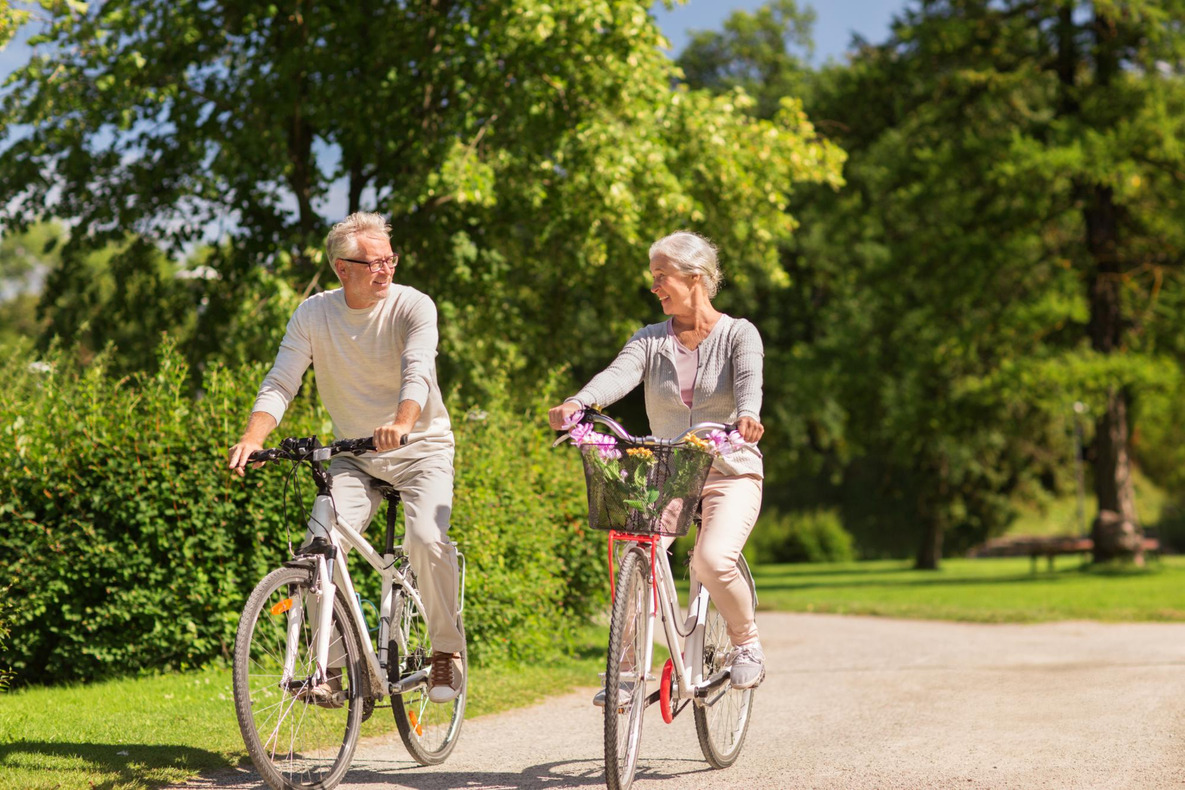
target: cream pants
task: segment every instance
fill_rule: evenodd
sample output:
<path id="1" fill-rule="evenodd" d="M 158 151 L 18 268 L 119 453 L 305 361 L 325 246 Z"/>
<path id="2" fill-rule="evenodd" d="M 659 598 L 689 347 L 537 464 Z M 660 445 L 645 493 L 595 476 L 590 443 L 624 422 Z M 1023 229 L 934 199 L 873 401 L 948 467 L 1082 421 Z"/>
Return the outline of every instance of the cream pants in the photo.
<path id="1" fill-rule="evenodd" d="M 448 537 L 452 503 L 454 474 L 451 459 L 442 455 L 410 460 L 375 457 L 338 456 L 331 463 L 332 495 L 338 519 L 363 533 L 383 500 L 380 494 L 370 487 L 370 478 L 378 478 L 390 484 L 401 493 L 405 525 L 403 545 L 407 551 L 425 609 L 433 650 L 458 653 L 464 648 L 464 638 L 457 625 L 459 571 L 456 548 Z"/>
<path id="2" fill-rule="evenodd" d="M 696 577 L 708 591 L 714 604 L 725 620 L 730 639 L 735 647 L 758 641 L 759 636 L 755 621 L 754 602 L 748 585 L 738 570 L 738 562 L 744 546 L 754 526 L 760 511 L 763 487 L 763 479 L 750 475 L 738 476 L 726 475 L 712 468 L 703 490 L 702 503 L 702 520 L 691 562 Z M 673 539 L 664 539 L 664 546 L 669 546 Z"/>

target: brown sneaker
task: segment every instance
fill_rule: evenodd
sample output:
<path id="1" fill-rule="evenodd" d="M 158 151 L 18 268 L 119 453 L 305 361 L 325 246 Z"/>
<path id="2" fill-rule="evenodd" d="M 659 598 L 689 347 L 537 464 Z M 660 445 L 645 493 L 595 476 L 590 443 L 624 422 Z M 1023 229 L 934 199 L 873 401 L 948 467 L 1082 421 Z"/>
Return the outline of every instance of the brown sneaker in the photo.
<path id="1" fill-rule="evenodd" d="M 432 665 L 429 681 L 429 690 L 428 694 L 430 701 L 437 703 L 444 703 L 453 701 L 460 693 L 463 683 L 463 668 L 460 654 L 439 651 L 435 651 L 432 658 Z"/>

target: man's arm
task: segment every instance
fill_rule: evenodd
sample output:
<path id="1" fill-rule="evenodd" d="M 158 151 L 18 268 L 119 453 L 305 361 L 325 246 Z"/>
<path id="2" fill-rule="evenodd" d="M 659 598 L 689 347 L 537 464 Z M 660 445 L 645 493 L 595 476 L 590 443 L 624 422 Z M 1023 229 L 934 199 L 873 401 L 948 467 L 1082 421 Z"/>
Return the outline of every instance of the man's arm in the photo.
<path id="1" fill-rule="evenodd" d="M 240 476 L 244 475 L 249 456 L 254 452 L 261 449 L 267 438 L 278 424 L 275 418 L 269 413 L 255 410 L 251 415 L 246 429 L 237 444 L 229 449 L 228 466 Z"/>

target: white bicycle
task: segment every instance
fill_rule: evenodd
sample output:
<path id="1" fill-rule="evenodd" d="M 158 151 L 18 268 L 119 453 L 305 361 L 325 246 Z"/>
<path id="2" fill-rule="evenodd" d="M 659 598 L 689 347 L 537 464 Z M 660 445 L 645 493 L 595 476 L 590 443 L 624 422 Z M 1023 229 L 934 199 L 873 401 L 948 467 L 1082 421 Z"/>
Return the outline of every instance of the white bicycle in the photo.
<path id="1" fill-rule="evenodd" d="M 590 527 L 609 531 L 609 557 L 612 598 L 604 689 L 604 756 L 607 786 L 612 790 L 627 790 L 633 782 L 639 755 L 643 716 L 647 707 L 657 703 L 667 724 L 691 704 L 702 755 L 713 768 L 725 768 L 736 762 L 746 737 L 755 692 L 731 687 L 727 658 L 732 648 L 724 620 L 700 582 L 691 573 L 687 615 L 682 612 L 663 539 L 685 535 L 696 518 L 700 498 L 712 458 L 700 436 L 730 428 L 722 424 L 706 423 L 694 426 L 674 440 L 631 436 L 615 421 L 599 413 L 586 411 L 581 421 L 556 443 L 571 437 L 581 448 L 588 490 Z M 656 619 L 660 617 L 670 656 L 657 679 L 651 672 Z M 758 601 L 750 571 L 742 555 L 738 569 Z M 607 427 L 615 438 L 611 444 L 592 431 L 595 423 Z"/>
<path id="2" fill-rule="evenodd" d="M 349 769 L 363 721 L 369 718 L 384 696 L 389 696 L 399 734 L 412 757 L 423 765 L 442 763 L 455 747 L 463 720 L 467 687 L 450 703 L 430 703 L 427 692 L 432 653 L 424 607 L 406 552 L 394 541 L 399 492 L 377 479 L 371 482 L 388 503 L 384 549 L 380 555 L 359 532 L 336 518 L 325 462 L 338 453 L 360 454 L 374 449 L 373 439 L 340 440 L 322 447 L 315 437 L 283 439 L 279 447 L 258 451 L 248 459 L 253 462 L 291 462 L 293 474 L 302 463 L 310 467 L 317 490 L 309 522 L 315 537 L 255 587 L 242 612 L 234 649 L 233 682 L 236 713 L 247 751 L 263 779 L 275 790 L 335 787 Z M 347 568 L 345 545 L 354 549 L 382 577 L 377 627 L 369 627 Z M 464 599 L 464 558 L 460 554 L 460 610 Z M 467 683 L 467 653 L 461 653 Z"/>

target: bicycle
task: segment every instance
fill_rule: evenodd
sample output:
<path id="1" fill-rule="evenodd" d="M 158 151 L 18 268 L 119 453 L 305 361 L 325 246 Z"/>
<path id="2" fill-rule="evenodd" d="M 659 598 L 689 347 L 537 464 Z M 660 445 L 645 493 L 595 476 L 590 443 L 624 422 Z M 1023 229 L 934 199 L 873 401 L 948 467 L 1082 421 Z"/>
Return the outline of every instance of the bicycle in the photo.
<path id="1" fill-rule="evenodd" d="M 644 709 L 658 702 L 664 722 L 669 723 L 691 704 L 702 755 L 713 768 L 724 769 L 737 760 L 748 730 L 753 702 L 753 689 L 732 689 L 727 661 L 731 646 L 723 617 L 715 608 L 707 591 L 691 572 L 687 616 L 683 616 L 663 540 L 686 535 L 695 519 L 702 491 L 713 457 L 701 435 L 730 431 L 730 426 L 713 423 L 698 424 L 674 439 L 630 436 L 619 423 L 598 412 L 587 411 L 555 444 L 570 438 L 580 447 L 588 487 L 589 523 L 593 529 L 608 530 L 611 595 L 610 631 L 604 685 L 604 756 L 607 786 L 612 790 L 629 790 L 637 767 Z M 646 693 L 652 674 L 655 619 L 660 616 L 670 654 L 654 691 Z M 750 571 L 742 555 L 738 567 L 757 601 Z M 592 430 L 597 423 L 608 428 L 616 438 Z M 615 556 L 619 571 L 612 575 Z"/>
<path id="2" fill-rule="evenodd" d="M 308 523 L 314 537 L 255 587 L 242 612 L 233 654 L 233 684 L 236 713 L 247 750 L 262 778 L 275 790 L 334 787 L 344 777 L 353 757 L 362 722 L 370 718 L 383 696 L 389 696 L 398 732 L 411 757 L 423 766 L 442 763 L 455 748 L 464 716 L 468 675 L 467 651 L 461 652 L 465 683 L 453 703 L 430 703 L 426 690 L 433 652 L 423 604 L 406 551 L 395 542 L 399 491 L 380 480 L 370 482 L 387 503 L 385 540 L 382 555 L 356 530 L 336 518 L 325 461 L 341 453 L 359 454 L 374 450 L 373 438 L 340 440 L 323 447 L 316 438 L 285 438 L 278 447 L 252 453 L 249 462 L 292 462 L 289 482 L 302 465 L 309 466 L 317 489 Z M 343 544 L 353 548 L 382 578 L 377 627 L 370 628 L 349 573 Z M 463 635 L 464 557 L 458 552 L 460 575 L 458 625 Z"/>

